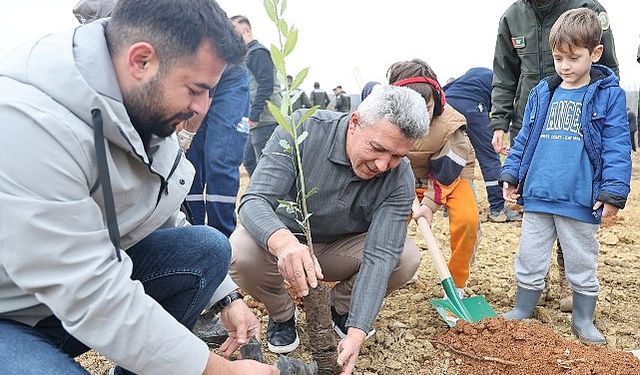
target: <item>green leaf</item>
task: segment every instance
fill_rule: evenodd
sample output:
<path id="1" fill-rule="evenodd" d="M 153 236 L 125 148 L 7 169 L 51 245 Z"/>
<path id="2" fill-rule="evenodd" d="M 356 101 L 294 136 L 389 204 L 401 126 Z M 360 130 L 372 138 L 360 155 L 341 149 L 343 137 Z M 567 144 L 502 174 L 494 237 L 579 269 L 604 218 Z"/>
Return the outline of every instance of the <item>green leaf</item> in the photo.
<path id="1" fill-rule="evenodd" d="M 280 11 L 280 15 L 281 17 L 284 13 L 287 7 L 287 0 L 282 0 Z"/>
<path id="2" fill-rule="evenodd" d="M 286 73 L 285 62 L 284 57 L 282 53 L 276 46 L 272 44 L 271 47 L 271 54 L 272 60 L 278 72 L 279 73 L 286 77 Z"/>
<path id="3" fill-rule="evenodd" d="M 268 15 L 272 22 L 276 22 L 277 19 L 276 6 L 275 2 L 272 0 L 264 0 L 264 7 Z"/>
<path id="4" fill-rule="evenodd" d="M 282 95 L 280 107 L 280 111 L 284 114 L 285 114 L 289 115 L 291 111 L 291 101 L 288 90 L 287 91 L 282 92 Z"/>
<path id="5" fill-rule="evenodd" d="M 313 106 L 305 111 L 305 112 L 301 117 L 297 125 L 299 125 L 303 123 L 311 116 L 316 112 L 319 107 L 320 106 Z"/>
<path id="6" fill-rule="evenodd" d="M 277 200 L 279 204 L 278 208 L 286 209 L 285 210 L 288 214 L 292 214 L 295 215 L 297 211 L 299 211 L 297 202 L 290 201 L 284 200 Z"/>
<path id="7" fill-rule="evenodd" d="M 292 153 L 293 151 L 293 149 L 289 143 L 284 139 L 280 139 L 279 142 L 280 146 L 282 147 L 284 151 L 288 153 Z"/>
<path id="8" fill-rule="evenodd" d="M 294 133 L 293 133 L 291 124 L 290 124 L 288 119 L 281 113 L 279 108 L 274 105 L 271 101 L 267 101 L 267 105 L 269 110 L 276 120 L 280 126 L 282 126 L 288 134 L 294 137 Z"/>
<path id="9" fill-rule="evenodd" d="M 277 77 L 279 87 L 283 89 L 284 90 L 286 90 L 288 86 L 288 81 L 287 83 L 286 75 L 280 74 L 279 71 L 276 75 L 276 79 Z"/>
<path id="10" fill-rule="evenodd" d="M 287 39 L 289 38 L 289 29 L 288 25 L 286 21 L 282 19 L 278 19 L 277 22 L 277 26 L 281 34 Z"/>
<path id="11" fill-rule="evenodd" d="M 284 56 L 286 56 L 290 54 L 294 49 L 297 43 L 298 37 L 298 29 L 292 28 L 287 38 L 284 49 Z"/>
<path id="12" fill-rule="evenodd" d="M 309 199 L 312 196 L 318 192 L 318 188 L 316 187 L 314 187 L 308 191 L 305 195 L 305 199 Z"/>
<path id="13" fill-rule="evenodd" d="M 309 70 L 308 66 L 307 68 L 302 69 L 295 77 L 291 85 L 290 89 L 293 90 L 299 87 L 300 85 L 304 80 L 308 74 Z"/>
<path id="14" fill-rule="evenodd" d="M 300 134 L 296 140 L 296 144 L 299 146 L 308 136 L 309 133 L 306 130 Z"/>

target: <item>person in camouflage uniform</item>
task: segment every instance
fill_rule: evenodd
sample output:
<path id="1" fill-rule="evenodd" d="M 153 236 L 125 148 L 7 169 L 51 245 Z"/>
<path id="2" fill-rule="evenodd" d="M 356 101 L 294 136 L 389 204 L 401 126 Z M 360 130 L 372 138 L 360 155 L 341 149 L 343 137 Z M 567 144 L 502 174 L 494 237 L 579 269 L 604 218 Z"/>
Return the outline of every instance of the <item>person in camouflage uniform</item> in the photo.
<path id="1" fill-rule="evenodd" d="M 335 108 L 334 108 L 336 112 L 341 112 L 346 113 L 350 112 L 351 107 L 351 103 L 349 95 L 345 93 L 340 85 L 333 89 L 335 96 Z"/>
<path id="2" fill-rule="evenodd" d="M 319 82 L 314 82 L 314 89 L 311 94 L 310 98 L 312 106 L 319 106 L 319 109 L 326 109 L 330 101 L 328 94 L 324 90 L 320 89 L 320 85 Z"/>

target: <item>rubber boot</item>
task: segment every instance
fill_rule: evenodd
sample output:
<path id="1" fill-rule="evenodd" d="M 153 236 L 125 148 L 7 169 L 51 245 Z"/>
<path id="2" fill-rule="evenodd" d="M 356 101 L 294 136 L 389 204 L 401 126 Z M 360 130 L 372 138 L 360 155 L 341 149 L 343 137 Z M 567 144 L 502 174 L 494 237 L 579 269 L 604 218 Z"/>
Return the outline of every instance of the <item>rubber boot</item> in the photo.
<path id="1" fill-rule="evenodd" d="M 535 290 L 523 288 L 518 286 L 516 294 L 516 303 L 514 308 L 509 312 L 502 315 L 505 320 L 521 320 L 529 318 L 532 316 L 538 301 L 542 293 L 542 290 Z"/>
<path id="2" fill-rule="evenodd" d="M 572 312 L 572 290 L 569 284 L 565 273 L 563 253 L 559 242 L 558 240 L 557 259 L 559 276 L 560 296 L 560 310 L 563 312 Z"/>
<path id="3" fill-rule="evenodd" d="M 600 331 L 595 326 L 593 322 L 594 314 L 597 298 L 597 296 L 590 296 L 574 292 L 573 293 L 573 307 L 571 325 L 572 331 L 577 335 L 581 342 L 587 344 L 602 345 L 606 344 L 606 340 Z"/>

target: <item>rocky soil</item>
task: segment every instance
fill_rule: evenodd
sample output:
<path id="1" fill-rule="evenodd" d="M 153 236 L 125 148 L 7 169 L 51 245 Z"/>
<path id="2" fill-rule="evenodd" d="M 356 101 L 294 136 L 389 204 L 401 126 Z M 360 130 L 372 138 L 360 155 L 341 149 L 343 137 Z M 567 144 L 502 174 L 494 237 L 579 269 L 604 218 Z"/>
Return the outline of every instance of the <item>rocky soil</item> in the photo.
<path id="1" fill-rule="evenodd" d="M 533 320 L 515 323 L 496 319 L 472 325 L 464 324 L 449 330 L 430 304 L 429 298 L 442 298 L 442 291 L 425 244 L 416 232 L 414 223 L 410 228 L 410 233 L 424 250 L 418 281 L 391 294 L 386 300 L 375 324 L 376 334 L 363 345 L 355 374 L 364 375 L 385 374 L 611 374 L 640 374 L 640 361 L 625 351 L 640 349 L 640 240 L 640 185 L 638 169 L 634 167 L 632 190 L 627 206 L 615 219 L 605 222 L 597 235 L 601 245 L 598 273 L 602 286 L 596 313 L 596 324 L 603 332 L 608 342 L 605 347 L 583 346 L 570 331 L 570 314 L 560 312 L 558 301 L 559 292 L 557 266 L 554 260 L 551 270 L 552 298 L 538 307 Z M 483 222 L 481 242 L 472 269 L 466 293 L 483 295 L 498 313 L 507 312 L 513 304 L 515 292 L 513 264 L 518 245 L 520 224 Z M 433 231 L 447 258 L 449 245 L 447 219 L 439 212 L 434 219 Z M 109 365 L 109 361 L 92 352 L 78 358 L 93 374 L 102 374 Z M 301 346 L 290 355 L 305 360 L 310 360 L 309 342 L 305 331 L 304 314 L 300 314 Z M 487 202 L 481 179 L 477 178 L 477 184 L 481 211 L 486 218 Z M 247 297 L 248 302 L 263 319 L 263 336 L 266 329 L 266 315 L 261 305 Z M 277 363 L 276 355 L 266 354 L 268 363 Z M 639 155 L 633 154 L 635 166 Z"/>

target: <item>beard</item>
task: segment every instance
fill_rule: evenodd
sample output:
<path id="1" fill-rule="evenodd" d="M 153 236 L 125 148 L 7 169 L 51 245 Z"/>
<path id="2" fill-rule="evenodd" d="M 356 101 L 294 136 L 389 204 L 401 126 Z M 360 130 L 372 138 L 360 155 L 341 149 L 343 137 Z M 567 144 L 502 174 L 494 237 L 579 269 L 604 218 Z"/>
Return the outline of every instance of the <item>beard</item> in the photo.
<path id="1" fill-rule="evenodd" d="M 176 127 L 179 123 L 189 119 L 195 114 L 192 112 L 181 112 L 171 115 L 166 115 L 165 104 L 165 100 L 161 85 L 161 74 L 158 74 L 148 83 L 141 87 L 133 88 L 126 99 L 123 99 L 124 104 L 133 125 L 146 145 L 152 134 L 162 138 L 166 138 L 175 132 Z"/>

